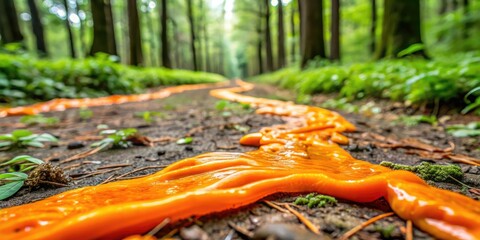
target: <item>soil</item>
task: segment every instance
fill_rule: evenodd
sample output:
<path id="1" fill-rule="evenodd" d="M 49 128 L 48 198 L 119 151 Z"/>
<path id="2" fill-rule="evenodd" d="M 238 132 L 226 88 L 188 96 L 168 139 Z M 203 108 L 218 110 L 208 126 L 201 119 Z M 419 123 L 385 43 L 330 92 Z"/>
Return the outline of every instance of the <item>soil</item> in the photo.
<path id="1" fill-rule="evenodd" d="M 90 119 L 82 120 L 78 109 L 72 109 L 61 112 L 44 113 L 44 116 L 60 118 L 60 123 L 50 126 L 26 126 L 19 121 L 20 117 L 0 118 L 1 134 L 20 128 L 27 128 L 38 133 L 48 132 L 60 138 L 59 144 L 49 144 L 48 148 L 38 149 L 31 148 L 0 153 L 0 160 L 9 159 L 22 153 L 46 160 L 51 164 L 59 167 L 73 179 L 68 187 L 54 188 L 23 188 L 14 196 L 0 203 L 0 208 L 10 207 L 35 201 L 75 188 L 100 184 L 113 176 L 119 176 L 144 167 L 153 167 L 127 175 L 133 177 L 150 174 L 173 162 L 207 152 L 218 151 L 245 152 L 256 148 L 239 145 L 238 141 L 245 133 L 258 131 L 262 127 L 282 123 L 282 117 L 254 114 L 252 109 L 235 108 L 227 113 L 217 110 L 215 106 L 218 100 L 208 96 L 208 90 L 199 90 L 175 95 L 165 99 L 136 103 L 90 108 L 94 114 Z M 354 157 L 378 164 L 382 161 L 388 161 L 410 165 L 432 160 L 408 154 L 402 149 L 386 149 L 373 146 L 361 146 L 356 142 L 363 132 L 372 132 L 387 136 L 395 136 L 401 138 L 412 137 L 438 147 L 448 147 L 450 141 L 456 144 L 455 152 L 479 158 L 480 140 L 473 138 L 454 138 L 445 132 L 444 126 L 453 123 L 465 123 L 469 121 L 480 121 L 479 117 L 471 116 L 452 115 L 450 119 L 434 127 L 428 124 L 407 127 L 392 121 L 392 116 L 409 112 L 408 108 L 402 107 L 390 102 L 377 101 L 374 103 L 382 109 L 382 113 L 372 114 L 364 114 L 340 113 L 358 127 L 358 132 L 346 134 L 351 138 L 350 145 L 344 146 Z M 158 238 L 169 234 L 176 239 L 250 239 L 237 230 L 242 230 L 248 234 L 261 235 L 259 228 L 266 225 L 270 226 L 270 231 L 278 235 L 277 239 L 293 239 L 280 231 L 283 227 L 275 223 L 283 223 L 293 225 L 288 231 L 293 232 L 293 236 L 304 236 L 305 228 L 293 214 L 280 212 L 260 201 L 242 208 L 190 219 L 167 225 L 157 234 Z M 360 204 L 339 199 L 337 205 L 311 209 L 305 206 L 293 206 L 317 226 L 325 239 L 335 239 L 347 231 L 374 216 L 391 211 L 385 200 L 381 199 L 371 203 Z M 137 128 L 141 134 L 153 138 L 172 139 L 167 142 L 157 143 L 152 146 L 136 146 L 126 149 L 109 149 L 79 160 L 63 163 L 62 160 L 90 149 L 89 145 L 98 140 L 99 125 L 108 125 L 109 129 Z M 374 223 L 355 235 L 352 239 L 404 239 L 405 221 L 394 215 Z M 245 94 L 255 96 L 287 100 L 292 100 L 296 97 L 289 92 L 271 86 L 259 85 L 256 89 Z M 465 174 L 464 183 L 476 188 L 480 187 L 480 168 L 459 163 Z M 467 191 L 459 184 L 430 182 L 435 186 L 459 192 L 475 199 L 480 197 Z M 290 203 L 294 202 L 297 196 L 307 194 L 288 195 L 280 193 L 269 197 L 265 200 Z M 150 123 L 135 115 L 142 111 L 161 112 L 162 117 L 153 117 L 154 121 Z M 175 140 L 187 136 L 193 137 L 193 143 L 185 145 L 178 145 Z M 415 239 L 432 239 L 429 235 L 415 228 L 414 233 Z M 312 105 L 317 105 L 327 97 L 318 96 L 313 98 Z M 123 167 L 101 169 L 119 163 Z M 436 163 L 452 163 L 447 160 L 441 160 Z M 365 104 L 364 101 L 353 104 Z"/>

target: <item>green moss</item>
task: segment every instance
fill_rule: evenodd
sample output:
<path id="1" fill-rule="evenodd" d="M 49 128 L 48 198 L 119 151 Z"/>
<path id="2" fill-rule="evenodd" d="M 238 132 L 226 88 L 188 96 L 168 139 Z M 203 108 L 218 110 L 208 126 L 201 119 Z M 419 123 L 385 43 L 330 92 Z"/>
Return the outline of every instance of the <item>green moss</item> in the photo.
<path id="1" fill-rule="evenodd" d="M 319 207 L 324 207 L 328 205 L 334 205 L 338 202 L 337 201 L 334 197 L 323 195 L 318 195 L 314 193 L 310 193 L 304 197 L 301 196 L 296 199 L 294 203 L 297 205 L 306 205 L 310 208 Z"/>
<path id="2" fill-rule="evenodd" d="M 463 173 L 460 167 L 454 164 L 444 165 L 432 164 L 427 162 L 423 162 L 420 164 L 415 166 L 411 166 L 393 163 L 391 162 L 384 161 L 380 163 L 380 165 L 396 170 L 404 170 L 413 172 L 417 174 L 425 180 L 429 180 L 439 182 L 451 182 L 453 177 L 454 178 L 460 181 L 463 177 Z"/>

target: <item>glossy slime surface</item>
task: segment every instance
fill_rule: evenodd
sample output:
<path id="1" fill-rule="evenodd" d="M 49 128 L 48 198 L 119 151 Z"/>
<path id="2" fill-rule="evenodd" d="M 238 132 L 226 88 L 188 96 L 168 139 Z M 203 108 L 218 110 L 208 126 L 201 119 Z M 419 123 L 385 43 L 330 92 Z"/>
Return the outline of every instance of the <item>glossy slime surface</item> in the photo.
<path id="1" fill-rule="evenodd" d="M 399 216 L 413 221 L 415 225 L 439 238 L 452 239 L 480 239 L 480 203 L 462 195 L 429 186 L 414 174 L 404 171 L 394 171 L 384 167 L 355 159 L 336 144 L 349 142 L 342 132 L 354 130 L 354 126 L 338 114 L 323 109 L 278 101 L 245 96 L 235 93 L 252 89 L 252 85 L 239 81 L 237 88 L 211 90 L 211 96 L 251 104 L 258 107 L 257 113 L 289 116 L 289 121 L 285 125 L 263 128 L 260 133 L 249 134 L 241 139 L 242 144 L 259 146 L 258 150 L 245 153 L 208 153 L 176 162 L 158 173 L 142 178 L 71 190 L 34 203 L 0 210 L 0 236 L 4 239 L 113 239 L 146 232 L 168 217 L 173 221 L 194 216 L 198 216 L 247 205 L 277 192 L 317 192 L 357 202 L 367 202 L 384 197 Z"/>

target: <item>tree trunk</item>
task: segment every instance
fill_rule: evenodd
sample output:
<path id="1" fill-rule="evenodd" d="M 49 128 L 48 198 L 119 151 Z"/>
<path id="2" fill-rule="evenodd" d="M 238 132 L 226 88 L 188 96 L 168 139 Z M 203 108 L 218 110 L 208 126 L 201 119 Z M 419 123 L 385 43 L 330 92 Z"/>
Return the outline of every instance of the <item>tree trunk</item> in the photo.
<path id="1" fill-rule="evenodd" d="M 283 5 L 281 0 L 279 0 L 278 3 L 278 63 L 277 68 L 281 68 L 285 67 L 286 60 L 285 51 L 285 37 L 284 24 L 284 20 Z"/>
<path id="2" fill-rule="evenodd" d="M 463 38 L 468 38 L 469 36 L 469 30 L 471 27 L 471 21 L 469 17 L 470 13 L 470 4 L 469 0 L 463 0 L 463 14 L 466 19 L 467 17 L 467 20 L 465 22 L 463 32 Z"/>
<path id="3" fill-rule="evenodd" d="M 136 0 L 128 0 L 128 21 L 129 35 L 130 57 L 129 64 L 138 66 L 139 65 L 143 65 L 143 56 L 141 44 L 141 35 L 140 28 L 139 19 Z"/>
<path id="4" fill-rule="evenodd" d="M 270 22 L 270 0 L 264 0 L 265 5 L 265 24 L 266 22 L 265 29 L 265 37 L 266 57 L 266 72 L 270 72 L 274 70 L 273 56 L 272 45 L 271 35 Z"/>
<path id="5" fill-rule="evenodd" d="M 44 35 L 44 30 L 35 1 L 33 0 L 28 0 L 28 5 L 30 10 L 32 27 L 36 40 L 36 47 L 38 54 L 40 57 L 44 57 L 48 55 L 48 53 L 45 42 Z"/>
<path id="6" fill-rule="evenodd" d="M 80 34 L 81 52 L 81 57 L 84 57 L 87 51 L 87 45 L 85 41 L 85 26 L 84 22 L 80 17 L 80 5 L 78 1 L 79 0 L 75 1 L 76 5 L 76 13 L 78 17 L 79 15 L 79 26 Z"/>
<path id="7" fill-rule="evenodd" d="M 422 44 L 420 22 L 420 0 L 406 0 L 402 1 L 392 0 L 385 0 L 384 9 L 384 14 L 382 28 L 382 35 L 376 53 L 376 58 L 392 57 L 397 58 L 399 52 L 407 48 L 413 44 Z M 420 50 L 409 55 L 417 55 L 423 57 L 428 58 L 424 50 Z"/>
<path id="8" fill-rule="evenodd" d="M 195 27 L 197 35 L 197 46 L 196 44 L 197 50 L 197 61 L 198 67 L 200 71 L 204 71 L 205 69 L 203 58 L 203 49 L 204 39 L 202 35 L 203 33 L 202 29 L 203 21 L 203 17 L 201 16 L 195 19 Z M 203 8 L 203 0 L 197 0 L 200 2 L 198 6 L 198 13 L 196 16 L 205 14 Z M 194 17 L 195 18 L 195 14 Z"/>
<path id="9" fill-rule="evenodd" d="M 195 42 L 196 44 L 195 26 L 193 17 L 192 0 L 187 0 L 187 13 L 190 29 L 191 42 L 190 45 L 192 53 L 193 70 L 198 72 L 197 57 L 196 49 Z"/>
<path id="10" fill-rule="evenodd" d="M 442 15 L 446 13 L 448 8 L 448 0 L 441 0 L 440 5 L 439 12 L 438 10 L 439 15 Z"/>
<path id="11" fill-rule="evenodd" d="M 94 28 L 93 41 L 92 46 L 90 51 L 90 55 L 93 55 L 98 52 L 103 52 L 112 55 L 117 55 L 117 52 L 115 38 L 114 29 L 112 12 L 110 0 L 93 0 L 95 1 L 90 1 L 91 5 L 91 10 L 93 22 L 93 30 Z"/>
<path id="12" fill-rule="evenodd" d="M 325 46 L 323 28 L 323 4 L 321 0 L 299 0 L 300 5 L 301 33 L 301 56 L 302 54 L 301 66 L 305 67 L 309 61 L 318 58 L 326 58 L 325 51 Z"/>
<path id="13" fill-rule="evenodd" d="M 23 35 L 21 34 L 14 2 L 13 0 L 0 0 L 0 34 L 3 45 L 4 44 L 19 42 L 23 41 Z"/>
<path id="14" fill-rule="evenodd" d="M 204 55 L 205 71 L 207 72 L 211 71 L 210 56 L 209 42 L 209 38 L 207 28 L 207 24 L 205 15 L 207 14 L 207 11 L 205 11 L 204 6 L 204 0 L 199 0 L 201 1 L 200 8 L 202 12 L 201 26 L 201 30 L 204 38 L 203 43 L 204 41 L 204 50 L 205 50 L 203 54 Z"/>
<path id="15" fill-rule="evenodd" d="M 294 4 L 295 2 L 290 3 L 292 4 L 290 20 L 291 34 L 292 38 L 296 38 L 296 33 L 295 18 L 295 14 L 297 10 L 296 8 L 295 10 Z M 297 41 L 292 41 L 291 46 L 291 61 L 289 62 L 293 63 L 295 61 L 296 57 L 296 50 L 300 41 L 296 42 Z"/>
<path id="16" fill-rule="evenodd" d="M 263 47 L 262 41 L 260 38 L 257 43 L 257 52 L 258 70 L 258 74 L 260 74 L 264 73 L 263 64 L 264 66 L 262 53 Z"/>
<path id="17" fill-rule="evenodd" d="M 226 0 L 223 0 L 222 5 L 222 13 L 221 17 L 222 23 L 222 28 L 220 40 L 219 55 L 220 68 L 218 69 L 217 73 L 224 75 L 225 73 L 224 65 L 225 47 L 224 45 L 225 41 L 225 34 L 224 25 L 226 13 Z"/>
<path id="18" fill-rule="evenodd" d="M 64 8 L 65 6 L 66 14 L 65 25 L 67 30 L 69 41 L 69 45 L 70 55 L 72 58 L 76 58 L 76 54 L 74 40 L 69 19 L 69 8 L 67 0 L 63 0 Z"/>
<path id="19" fill-rule="evenodd" d="M 376 0 L 371 0 L 371 22 L 370 33 L 371 37 L 370 50 L 372 54 L 375 52 L 376 44 L 376 33 L 377 17 L 377 13 L 376 9 L 377 5 L 376 4 Z"/>
<path id="20" fill-rule="evenodd" d="M 337 60 L 338 62 L 340 59 L 340 10 L 339 12 L 340 6 L 340 0 L 332 0 L 331 5 L 331 30 L 330 55 L 330 59 L 333 61 Z"/>
<path id="21" fill-rule="evenodd" d="M 172 68 L 172 65 L 170 57 L 170 49 L 168 38 L 168 26 L 167 22 L 168 18 L 168 9 L 167 0 L 161 0 L 161 5 L 162 3 L 160 17 L 161 15 L 161 47 L 162 65 L 167 68 Z"/>
<path id="22" fill-rule="evenodd" d="M 148 31 L 148 39 L 150 47 L 150 52 L 149 50 L 150 58 L 150 66 L 158 66 L 157 63 L 157 56 L 156 52 L 157 50 L 156 46 L 154 26 L 153 19 L 154 15 L 153 11 L 149 10 L 142 15 L 145 17 L 145 21 L 147 25 Z M 148 10 L 148 6 L 146 6 L 147 8 Z"/>

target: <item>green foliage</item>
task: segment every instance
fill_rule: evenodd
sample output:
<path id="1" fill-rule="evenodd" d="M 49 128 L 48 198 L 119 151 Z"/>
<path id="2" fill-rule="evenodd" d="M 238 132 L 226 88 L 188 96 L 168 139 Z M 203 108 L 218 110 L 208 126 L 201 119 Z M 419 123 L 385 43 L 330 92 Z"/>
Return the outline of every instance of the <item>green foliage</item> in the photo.
<path id="1" fill-rule="evenodd" d="M 480 86 L 475 88 L 470 91 L 465 95 L 464 100 L 467 104 L 467 106 L 462 110 L 462 114 L 465 114 L 473 110 L 475 110 L 478 116 L 479 114 L 480 116 Z M 468 97 L 474 94 L 477 93 L 477 97 L 476 98 L 473 102 L 468 99 Z"/>
<path id="2" fill-rule="evenodd" d="M 402 115 L 404 116 L 400 116 L 395 122 L 401 123 L 406 126 L 415 126 L 421 123 L 427 123 L 434 126 L 438 124 L 438 122 L 437 117 L 433 115 L 429 116 L 425 115 L 418 115 L 410 116 Z"/>
<path id="3" fill-rule="evenodd" d="M 368 97 L 382 98 L 416 104 L 443 102 L 451 102 L 459 100 L 469 92 L 480 86 L 480 52 L 454 55 L 446 59 L 437 59 L 432 61 L 417 59 L 384 60 L 376 62 L 370 62 L 342 65 L 334 65 L 310 69 L 303 71 L 298 68 L 287 68 L 268 74 L 261 75 L 251 79 L 254 81 L 272 84 L 294 90 L 300 95 L 307 95 L 317 93 L 324 93 L 339 92 L 341 96 L 350 100 Z M 475 103 L 468 111 L 480 106 Z"/>
<path id="4" fill-rule="evenodd" d="M 87 108 L 83 107 L 78 110 L 78 114 L 81 120 L 85 121 L 91 119 L 93 116 L 93 111 Z"/>
<path id="5" fill-rule="evenodd" d="M 52 135 L 47 133 L 39 134 L 35 134 L 29 130 L 23 129 L 19 129 L 11 132 L 11 133 L 0 135 L 0 150 L 7 150 L 13 148 L 22 148 L 31 146 L 32 147 L 38 147 L 40 148 L 44 146 L 42 142 L 56 142 L 59 140 Z"/>
<path id="6" fill-rule="evenodd" d="M 238 103 L 225 100 L 220 100 L 216 102 L 215 107 L 216 110 L 221 112 L 222 116 L 226 117 L 230 117 L 233 113 L 233 112 L 240 113 L 245 112 L 249 112 L 252 110 L 250 104 L 242 103 Z"/>
<path id="7" fill-rule="evenodd" d="M 379 165 L 390 168 L 394 170 L 403 170 L 410 171 L 416 173 L 425 180 L 430 180 L 438 182 L 451 182 L 453 178 L 459 180 L 463 179 L 463 173 L 460 167 L 454 164 L 444 165 L 433 164 L 426 162 L 422 162 L 421 164 L 413 166 L 398 164 L 386 161 L 382 161 Z"/>
<path id="8" fill-rule="evenodd" d="M 150 124 L 156 120 L 156 118 L 161 118 L 165 117 L 165 114 L 161 112 L 149 111 L 144 111 L 142 112 L 137 112 L 133 115 L 136 117 L 141 118 L 146 122 L 144 123 Z"/>
<path id="9" fill-rule="evenodd" d="M 185 138 L 181 138 L 176 141 L 177 144 L 180 145 L 191 144 L 193 142 L 193 138 L 191 137 L 187 137 Z"/>
<path id="10" fill-rule="evenodd" d="M 337 201 L 334 197 L 323 195 L 312 193 L 310 193 L 304 197 L 300 196 L 295 200 L 294 204 L 299 205 L 306 205 L 310 208 L 319 207 L 323 207 L 327 205 L 334 205 L 338 202 Z"/>
<path id="11" fill-rule="evenodd" d="M 20 118 L 20 122 L 29 125 L 35 125 L 39 124 L 50 125 L 54 125 L 58 123 L 59 123 L 59 118 L 55 117 L 46 117 L 41 114 L 37 114 L 39 115 L 27 115 Z"/>
<path id="12" fill-rule="evenodd" d="M 125 128 L 127 129 L 115 130 L 105 130 L 99 133 L 102 135 L 107 135 L 107 137 L 102 140 L 96 142 L 90 145 L 93 147 L 97 147 L 102 149 L 111 148 L 109 147 L 118 148 L 128 148 L 132 146 L 132 142 L 128 139 L 136 134 L 137 134 L 137 129 L 133 128 Z"/>
<path id="13" fill-rule="evenodd" d="M 195 72 L 184 70 L 173 70 L 161 68 L 137 68 L 118 64 L 109 55 L 99 54 L 94 58 L 76 59 L 49 60 L 37 59 L 23 55 L 19 56 L 0 53 L 0 101 L 16 105 L 25 104 L 29 102 L 57 98 L 76 98 L 105 96 L 112 94 L 128 94 L 141 92 L 148 87 L 164 85 L 174 85 L 218 82 L 225 80 L 222 76 L 209 73 Z"/>
<path id="14" fill-rule="evenodd" d="M 411 45 L 405 49 L 404 49 L 397 54 L 397 57 L 401 58 L 402 57 L 413 54 L 420 51 L 424 50 L 424 44 L 420 43 L 416 43 Z"/>
<path id="15" fill-rule="evenodd" d="M 0 166 L 9 166 L 11 170 L 16 166 L 18 166 L 18 170 L 14 172 L 4 173 L 0 174 L 0 200 L 3 200 L 15 194 L 24 184 L 28 177 L 28 176 L 25 172 L 29 171 L 38 166 L 45 163 L 41 160 L 27 155 L 21 155 L 1 164 Z"/>
<path id="16" fill-rule="evenodd" d="M 471 137 L 480 136 L 480 122 L 471 122 L 465 125 L 463 124 L 459 124 L 448 126 L 447 127 L 447 132 L 452 135 L 456 137 Z"/>

